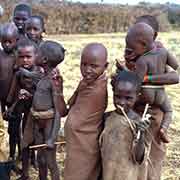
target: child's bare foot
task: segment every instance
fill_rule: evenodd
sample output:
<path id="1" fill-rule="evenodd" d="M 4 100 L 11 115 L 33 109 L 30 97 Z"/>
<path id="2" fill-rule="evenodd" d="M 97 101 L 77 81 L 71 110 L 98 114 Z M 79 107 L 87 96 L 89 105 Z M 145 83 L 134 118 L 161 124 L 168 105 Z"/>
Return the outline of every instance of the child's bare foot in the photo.
<path id="1" fill-rule="evenodd" d="M 159 140 L 163 142 L 164 143 L 169 143 L 170 141 L 167 135 L 167 131 L 162 128 L 159 130 Z"/>

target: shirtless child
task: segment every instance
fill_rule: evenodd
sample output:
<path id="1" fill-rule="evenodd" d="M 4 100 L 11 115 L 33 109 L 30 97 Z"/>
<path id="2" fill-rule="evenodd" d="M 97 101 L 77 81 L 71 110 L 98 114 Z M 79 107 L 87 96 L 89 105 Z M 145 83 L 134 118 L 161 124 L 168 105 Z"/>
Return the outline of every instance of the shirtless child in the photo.
<path id="1" fill-rule="evenodd" d="M 98 180 L 100 173 L 101 168 L 100 157 L 100 149 L 98 143 L 98 139 L 103 127 L 102 117 L 107 105 L 107 78 L 104 72 L 106 69 L 108 64 L 107 61 L 107 50 L 102 44 L 96 43 L 89 44 L 83 49 L 81 57 L 81 63 L 80 67 L 82 76 L 82 80 L 80 82 L 78 87 L 69 102 L 70 104 L 70 108 L 68 116 L 65 125 L 65 134 L 67 153 L 65 164 L 64 180 Z"/>
<path id="2" fill-rule="evenodd" d="M 56 79 L 52 78 L 53 69 L 64 60 L 64 54 L 65 50 L 61 45 L 55 42 L 51 41 L 46 41 L 40 45 L 40 57 L 36 60 L 36 65 L 42 66 L 45 71 L 45 76 L 38 82 L 36 90 L 33 99 L 32 106 L 25 131 L 24 139 L 26 144 L 28 145 L 33 142 L 28 142 L 30 139 L 26 142 L 26 134 L 27 136 L 31 135 L 35 141 L 35 144 L 40 144 L 47 143 L 47 148 L 38 149 L 38 153 L 39 175 L 39 180 L 47 180 L 47 174 L 49 168 L 51 177 L 52 180 L 59 180 L 60 176 L 59 171 L 56 160 L 56 148 L 54 144 L 56 140 L 58 133 L 60 125 L 60 118 L 67 114 L 66 106 L 63 95 L 62 77 L 60 76 Z M 33 124 L 33 127 L 27 124 Z"/>
<path id="3" fill-rule="evenodd" d="M 175 58 L 164 48 L 158 48 L 154 46 L 154 30 L 148 25 L 144 23 L 137 23 L 129 29 L 128 33 L 126 37 L 126 46 L 131 49 L 132 49 L 136 57 L 140 57 L 136 60 L 135 67 L 135 71 L 139 76 L 146 86 L 147 85 L 151 84 L 151 75 L 165 74 L 166 70 L 166 65 L 168 65 L 174 69 L 175 71 L 178 67 L 178 64 Z M 144 104 L 148 103 L 151 105 L 155 105 L 161 108 L 161 109 L 164 113 L 164 115 L 159 132 L 160 140 L 160 141 L 168 143 L 169 141 L 167 137 L 167 130 L 172 119 L 172 108 L 169 100 L 166 93 L 165 94 L 164 88 L 156 89 L 150 89 L 147 87 L 149 86 L 145 87 L 141 90 L 141 103 L 143 100 Z"/>
<path id="4" fill-rule="evenodd" d="M 2 113 L 4 113 L 5 109 L 5 107 L 7 104 L 6 100 L 11 84 L 13 77 L 13 70 L 15 63 L 16 59 L 15 55 L 16 45 L 18 38 L 18 31 L 16 27 L 13 23 L 7 23 L 2 26 L 1 35 L 1 41 L 3 49 L 3 50 L 0 51 L 0 88 L 1 86 L 0 100 L 2 109 Z"/>
<path id="5" fill-rule="evenodd" d="M 112 83 L 113 89 L 113 99 L 116 110 L 109 112 L 105 113 L 104 117 L 105 119 L 105 126 L 103 131 L 100 137 L 100 141 L 102 157 L 103 171 L 103 180 L 147 180 L 147 156 L 150 146 L 151 141 L 148 141 L 146 130 L 150 126 L 150 121 L 148 118 L 142 121 L 140 118 L 140 116 L 133 111 L 133 107 L 137 99 L 141 86 L 141 82 L 139 78 L 135 73 L 128 71 L 120 71 L 114 78 Z M 129 119 L 129 124 L 127 119 L 120 108 L 123 108 L 126 114 Z M 138 130 L 140 132 L 140 136 L 141 137 L 137 138 L 137 134 Z"/>

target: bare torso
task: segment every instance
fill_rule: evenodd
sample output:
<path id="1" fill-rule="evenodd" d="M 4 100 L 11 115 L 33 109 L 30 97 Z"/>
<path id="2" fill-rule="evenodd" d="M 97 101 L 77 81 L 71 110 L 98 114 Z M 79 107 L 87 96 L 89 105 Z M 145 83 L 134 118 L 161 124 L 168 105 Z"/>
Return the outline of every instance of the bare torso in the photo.
<path id="1" fill-rule="evenodd" d="M 36 91 L 33 98 L 33 102 L 32 107 L 33 105 L 34 110 L 39 111 L 46 111 L 54 107 L 53 103 L 54 105 L 53 101 L 52 92 L 52 85 L 50 80 L 49 77 L 45 76 L 47 77 L 42 78 L 37 85 Z"/>

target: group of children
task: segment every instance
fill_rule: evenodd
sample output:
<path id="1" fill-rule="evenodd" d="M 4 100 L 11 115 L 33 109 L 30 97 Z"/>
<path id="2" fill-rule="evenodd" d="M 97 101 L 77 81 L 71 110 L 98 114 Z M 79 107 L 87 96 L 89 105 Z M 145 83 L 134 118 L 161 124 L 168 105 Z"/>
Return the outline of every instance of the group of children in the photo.
<path id="1" fill-rule="evenodd" d="M 24 180 L 29 179 L 29 158 L 35 166 L 36 164 L 34 151 L 30 151 L 29 145 L 40 144 L 47 144 L 42 148 L 38 148 L 37 156 L 39 175 L 39 180 L 46 180 L 49 168 L 51 180 L 60 180 L 60 175 L 56 159 L 56 141 L 60 125 L 60 118 L 68 115 L 65 124 L 66 154 L 64 176 L 64 180 L 144 180 L 159 180 L 161 175 L 162 162 L 165 154 L 165 148 L 164 144 L 169 142 L 167 134 L 167 130 L 172 119 L 172 110 L 170 102 L 164 90 L 163 84 L 175 84 L 179 82 L 179 75 L 174 71 L 169 71 L 168 65 L 176 71 L 179 66 L 176 60 L 163 46 L 160 42 L 155 41 L 158 31 L 158 23 L 154 17 L 148 15 L 139 17 L 133 26 L 129 28 L 126 38 L 125 59 L 126 67 L 117 62 L 117 69 L 116 74 L 112 76 L 112 82 L 113 98 L 115 109 L 114 111 L 105 113 L 107 105 L 108 94 L 107 89 L 108 78 L 105 72 L 108 66 L 107 56 L 108 56 L 107 50 L 103 44 L 97 43 L 90 43 L 82 51 L 80 67 L 82 79 L 74 93 L 68 102 L 69 107 L 67 108 L 63 94 L 63 80 L 56 66 L 65 59 L 65 50 L 61 44 L 51 41 L 43 41 L 42 35 L 45 31 L 43 18 L 40 16 L 32 16 L 30 7 L 26 4 L 20 4 L 15 7 L 13 15 L 13 23 L 6 23 L 1 29 L 1 43 L 3 48 L 0 52 L 0 81 L 1 91 L 0 98 L 2 111 L 4 119 L 8 120 L 9 145 L 10 149 L 9 160 L 15 160 L 16 145 L 18 145 L 18 156 L 22 163 L 22 173 L 19 179 Z M 151 118 L 147 115 L 148 103 L 151 107 L 150 110 Z"/>

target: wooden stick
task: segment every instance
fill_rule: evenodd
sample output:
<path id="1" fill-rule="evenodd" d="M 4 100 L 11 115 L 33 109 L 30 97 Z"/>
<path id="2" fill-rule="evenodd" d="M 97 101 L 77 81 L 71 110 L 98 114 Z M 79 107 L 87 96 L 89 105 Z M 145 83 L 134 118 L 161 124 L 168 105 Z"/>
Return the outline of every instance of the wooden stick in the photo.
<path id="1" fill-rule="evenodd" d="M 40 148 L 47 147 L 47 144 L 41 144 L 37 145 L 33 145 L 29 147 L 29 149 L 33 149 Z M 53 144 L 58 145 L 66 144 L 66 142 L 64 141 L 60 142 L 56 142 Z"/>
<path id="2" fill-rule="evenodd" d="M 144 121 L 145 118 L 149 107 L 149 104 L 146 104 L 142 117 L 141 121 Z M 137 135 L 137 140 L 139 140 L 141 132 L 139 131 L 141 130 L 138 130 Z"/>
<path id="3" fill-rule="evenodd" d="M 128 122 L 133 133 L 134 135 L 135 133 L 135 129 L 131 121 L 128 117 L 125 111 L 124 112 L 124 108 L 118 105 L 118 106 L 121 110 L 127 121 Z"/>

